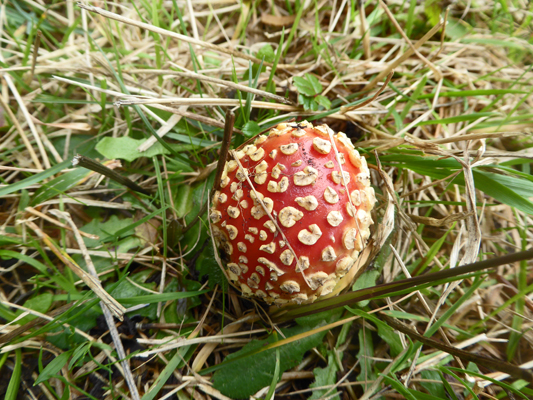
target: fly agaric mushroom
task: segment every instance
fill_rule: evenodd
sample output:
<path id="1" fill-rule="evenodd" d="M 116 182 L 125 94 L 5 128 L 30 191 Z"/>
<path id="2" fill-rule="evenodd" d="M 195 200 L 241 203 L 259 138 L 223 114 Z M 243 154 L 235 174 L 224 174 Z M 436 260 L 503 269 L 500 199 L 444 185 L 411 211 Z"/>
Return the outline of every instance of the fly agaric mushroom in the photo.
<path id="1" fill-rule="evenodd" d="M 220 189 L 214 195 L 210 216 L 214 238 L 225 257 L 227 274 L 245 296 L 255 296 L 270 304 L 307 303 L 330 293 L 338 282 L 352 267 L 370 235 L 369 226 L 373 223 L 370 212 L 376 202 L 365 158 L 361 157 L 344 133 L 335 133 L 326 125 L 315 126 L 305 121 L 292 124 L 281 123 L 266 136 L 259 136 L 252 142 L 232 152 L 222 174 Z"/>

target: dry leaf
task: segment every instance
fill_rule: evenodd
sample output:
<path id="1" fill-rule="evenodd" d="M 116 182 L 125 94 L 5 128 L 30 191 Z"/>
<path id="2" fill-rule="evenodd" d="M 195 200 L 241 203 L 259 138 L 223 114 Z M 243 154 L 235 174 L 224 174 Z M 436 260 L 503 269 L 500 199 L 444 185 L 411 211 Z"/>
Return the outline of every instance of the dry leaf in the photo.
<path id="1" fill-rule="evenodd" d="M 437 226 L 437 227 L 450 224 L 456 221 L 464 220 L 471 215 L 473 215 L 473 212 L 465 213 L 467 212 L 462 212 L 453 214 L 441 219 L 434 218 L 430 217 L 419 216 L 411 214 L 407 214 L 412 220 L 417 223 L 421 223 L 430 226 Z"/>
<path id="2" fill-rule="evenodd" d="M 261 17 L 261 22 L 267 25 L 277 27 L 281 27 L 288 26 L 293 24 L 295 20 L 295 15 L 283 16 L 278 16 L 267 14 L 263 14 Z"/>

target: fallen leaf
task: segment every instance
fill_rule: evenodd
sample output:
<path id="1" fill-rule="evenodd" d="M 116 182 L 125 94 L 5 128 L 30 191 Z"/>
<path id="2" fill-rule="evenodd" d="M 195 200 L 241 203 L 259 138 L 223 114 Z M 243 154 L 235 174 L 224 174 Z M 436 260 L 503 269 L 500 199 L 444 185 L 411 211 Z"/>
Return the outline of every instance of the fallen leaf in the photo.
<path id="1" fill-rule="evenodd" d="M 448 225 L 456 221 L 464 220 L 474 213 L 470 212 L 461 212 L 454 214 L 450 215 L 441 219 L 434 218 L 430 217 L 419 216 L 411 214 L 407 215 L 416 223 L 421 223 L 430 226 L 437 226 L 437 227 L 441 226 Z"/>
<path id="2" fill-rule="evenodd" d="M 296 17 L 295 15 L 281 16 L 276 16 L 268 14 L 263 14 L 261 17 L 261 22 L 267 25 L 277 27 L 281 27 L 288 26 L 294 23 Z"/>

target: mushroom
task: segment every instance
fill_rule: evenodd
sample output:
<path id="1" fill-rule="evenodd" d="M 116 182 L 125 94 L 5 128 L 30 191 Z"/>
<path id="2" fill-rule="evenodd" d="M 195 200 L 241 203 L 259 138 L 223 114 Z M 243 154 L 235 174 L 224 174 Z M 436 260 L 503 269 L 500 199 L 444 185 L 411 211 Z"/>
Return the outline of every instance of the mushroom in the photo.
<path id="1" fill-rule="evenodd" d="M 258 136 L 254 141 L 232 152 L 223 172 L 224 185 L 214 194 L 210 217 L 215 241 L 228 262 L 226 269 L 229 277 L 245 296 L 258 298 L 270 304 L 307 303 L 330 293 L 342 277 L 351 269 L 370 236 L 371 212 L 376 200 L 374 190 L 369 184 L 369 171 L 365 159 L 361 157 L 344 133 L 335 133 L 326 125 L 315 126 L 306 121 L 298 123 L 283 123 L 272 129 L 267 136 Z"/>

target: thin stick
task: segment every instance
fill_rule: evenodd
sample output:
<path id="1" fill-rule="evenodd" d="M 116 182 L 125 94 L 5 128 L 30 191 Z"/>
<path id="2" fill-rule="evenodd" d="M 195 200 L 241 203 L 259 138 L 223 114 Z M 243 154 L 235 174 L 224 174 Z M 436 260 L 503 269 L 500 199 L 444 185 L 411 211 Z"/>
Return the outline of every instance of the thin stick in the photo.
<path id="1" fill-rule="evenodd" d="M 222 85 L 253 94 L 278 101 L 287 104 L 294 104 L 290 99 L 261 90 L 244 85 L 221 79 L 215 78 L 200 74 L 195 73 L 191 71 L 184 72 L 174 71 L 163 71 L 165 75 L 174 75 L 186 78 L 198 79 L 202 81 L 209 82 L 217 84 Z M 133 70 L 127 72 L 131 73 L 140 73 L 155 72 L 152 70 Z"/>
<path id="2" fill-rule="evenodd" d="M 237 99 L 219 98 L 151 98 L 132 96 L 123 97 L 115 102 L 115 106 L 134 105 L 147 105 L 160 104 L 183 105 L 194 106 L 192 105 L 206 106 L 210 105 L 229 106 L 239 106 L 241 102 Z M 282 105 L 274 103 L 255 100 L 251 102 L 251 106 L 255 108 L 270 109 L 274 109 L 282 111 L 298 111 L 299 107 L 288 105 Z"/>
<path id="3" fill-rule="evenodd" d="M 436 54 L 431 57 L 430 60 L 432 61 L 436 59 L 440 54 L 442 51 L 444 47 L 445 42 L 445 36 L 447 23 L 449 11 L 450 11 L 449 5 L 446 9 L 444 19 L 443 29 L 442 30 L 440 40 L 440 45 L 439 49 Z"/>
<path id="4" fill-rule="evenodd" d="M 220 128 L 224 128 L 224 124 L 212 118 L 206 117 L 201 115 L 186 111 L 180 111 L 180 109 L 161 105 L 157 104 L 151 104 L 151 107 L 156 108 L 176 114 L 181 115 L 186 118 L 200 122 L 204 123 L 207 125 L 214 126 Z M 242 133 L 242 131 L 234 128 L 233 131 L 237 133 Z"/>
<path id="5" fill-rule="evenodd" d="M 229 109 L 226 114 L 226 118 L 224 128 L 224 134 L 218 161 L 217 166 L 217 173 L 215 177 L 213 189 L 214 194 L 220 187 L 221 178 L 227 158 L 232 137 L 234 128 L 235 114 Z M 182 234 L 185 234 L 191 227 L 195 225 L 202 215 L 207 211 L 208 203 L 206 202 L 193 220 L 189 225 L 183 229 Z"/>
<path id="6" fill-rule="evenodd" d="M 512 253 L 502 256 L 473 263 L 454 268 L 418 276 L 410 279 L 406 279 L 378 285 L 368 288 L 347 293 L 334 298 L 318 301 L 309 305 L 303 305 L 289 310 L 275 319 L 277 323 L 285 322 L 299 317 L 348 305 L 364 300 L 382 297 L 390 293 L 412 288 L 416 286 L 464 275 L 485 270 L 492 270 L 500 266 L 516 262 L 533 259 L 533 249 Z"/>
<path id="7" fill-rule="evenodd" d="M 128 178 L 123 176 L 115 171 L 88 157 L 77 155 L 72 161 L 72 165 L 76 167 L 83 167 L 93 171 L 101 174 L 115 181 L 116 182 L 125 186 L 132 190 L 148 195 L 152 193 L 148 190 L 144 189 Z"/>
<path id="8" fill-rule="evenodd" d="M 226 118 L 224 128 L 224 135 L 223 140 L 221 146 L 217 168 L 217 172 L 214 183 L 214 192 L 220 189 L 221 178 L 227 158 L 232 137 L 235 118 L 235 114 L 229 109 L 226 114 Z"/>
<path id="9" fill-rule="evenodd" d="M 533 374 L 527 370 L 501 360 L 499 360 L 475 354 L 453 347 L 419 334 L 411 328 L 382 312 L 381 311 L 380 317 L 384 319 L 389 326 L 407 335 L 412 339 L 420 342 L 428 346 L 438 349 L 463 360 L 483 365 L 496 371 L 504 372 L 516 378 L 525 380 L 529 382 L 533 382 Z"/>

